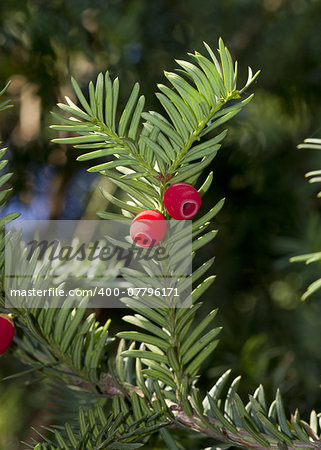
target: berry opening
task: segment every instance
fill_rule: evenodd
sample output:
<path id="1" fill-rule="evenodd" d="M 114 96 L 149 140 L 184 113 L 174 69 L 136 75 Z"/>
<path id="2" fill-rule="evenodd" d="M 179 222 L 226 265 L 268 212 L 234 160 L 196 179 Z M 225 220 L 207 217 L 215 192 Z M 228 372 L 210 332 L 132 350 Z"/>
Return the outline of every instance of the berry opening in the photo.
<path id="1" fill-rule="evenodd" d="M 139 245 L 144 247 L 148 247 L 153 245 L 153 239 L 149 236 L 146 234 L 142 232 L 138 233 L 137 233 L 134 238 L 134 242 Z"/>
<path id="2" fill-rule="evenodd" d="M 192 202 L 187 202 L 183 204 L 182 209 L 182 214 L 187 218 L 192 217 L 196 214 L 198 206 L 196 203 Z"/>

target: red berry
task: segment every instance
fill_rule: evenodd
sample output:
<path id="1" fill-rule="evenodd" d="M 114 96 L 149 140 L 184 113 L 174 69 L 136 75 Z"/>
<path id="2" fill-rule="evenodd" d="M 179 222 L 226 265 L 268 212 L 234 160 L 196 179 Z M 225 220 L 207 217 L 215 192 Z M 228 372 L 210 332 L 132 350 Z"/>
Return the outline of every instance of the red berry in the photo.
<path id="1" fill-rule="evenodd" d="M 13 322 L 9 316 L 5 314 L 0 314 L 0 354 L 2 354 L 7 350 L 11 343 L 14 337 L 15 331 Z"/>
<path id="2" fill-rule="evenodd" d="M 133 220 L 130 227 L 130 235 L 133 241 L 138 245 L 144 247 L 152 247 L 159 243 L 163 238 L 166 232 L 166 220 L 160 212 L 153 210 L 144 210 L 137 215 Z"/>
<path id="3" fill-rule="evenodd" d="M 192 186 L 186 183 L 181 182 L 170 185 L 165 192 L 163 201 L 166 209 L 170 216 L 178 220 L 185 220 L 190 219 L 196 215 L 201 205 L 201 197 L 197 190 Z"/>

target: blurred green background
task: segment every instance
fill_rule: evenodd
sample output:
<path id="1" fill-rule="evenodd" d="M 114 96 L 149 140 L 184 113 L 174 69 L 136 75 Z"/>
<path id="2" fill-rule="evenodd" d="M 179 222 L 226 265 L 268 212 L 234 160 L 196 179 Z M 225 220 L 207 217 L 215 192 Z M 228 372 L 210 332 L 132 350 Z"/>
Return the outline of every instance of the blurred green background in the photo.
<path id="1" fill-rule="evenodd" d="M 224 370 L 231 367 L 235 376 L 241 374 L 243 379 L 240 391 L 244 399 L 262 382 L 271 398 L 277 387 L 282 389 L 289 414 L 297 407 L 305 418 L 313 407 L 321 411 L 320 382 L 321 348 L 321 300 L 318 293 L 302 304 L 300 297 L 308 283 L 315 279 L 320 267 L 288 263 L 289 256 L 321 249 L 320 201 L 315 198 L 316 187 L 304 181 L 304 172 L 321 167 L 320 153 L 295 149 L 306 137 L 321 137 L 321 1 L 317 0 L 211 0 L 90 0 L 37 0 L 0 0 L 0 87 L 12 79 L 9 95 L 16 107 L 0 115 L 1 138 L 8 148 L 15 191 L 6 211 L 21 211 L 24 219 L 63 219 L 94 218 L 96 210 L 105 209 L 107 205 L 97 192 L 98 177 L 86 172 L 86 166 L 76 162 L 77 150 L 52 144 L 50 140 L 54 135 L 48 127 L 52 122 L 49 112 L 64 95 L 72 96 L 70 77 L 71 73 L 83 87 L 101 71 L 109 70 L 113 77 L 120 76 L 122 105 L 137 79 L 147 99 L 147 109 L 160 109 L 154 94 L 157 82 L 164 82 L 162 71 L 175 69 L 174 59 L 185 59 L 186 52 L 197 50 L 205 54 L 203 40 L 215 48 L 221 35 L 240 67 L 240 87 L 246 77 L 247 65 L 262 71 L 254 87 L 255 97 L 248 107 L 228 124 L 229 134 L 213 164 L 215 182 L 203 206 L 204 210 L 222 197 L 228 198 L 224 209 L 217 218 L 218 236 L 198 257 L 199 262 L 216 254 L 215 271 L 218 277 L 212 288 L 204 295 L 201 315 L 218 306 L 220 310 L 217 323 L 224 326 L 220 345 L 204 370 L 202 387 L 209 388 Z M 46 423 L 46 415 L 52 401 L 45 383 L 26 377 L 0 383 L 0 450 L 26 448 L 18 441 L 30 439 L 30 427 Z M 0 358 L 0 378 L 22 370 L 22 365 L 9 354 Z M 107 311 L 113 320 L 112 332 L 126 326 L 120 322 L 121 311 Z"/>

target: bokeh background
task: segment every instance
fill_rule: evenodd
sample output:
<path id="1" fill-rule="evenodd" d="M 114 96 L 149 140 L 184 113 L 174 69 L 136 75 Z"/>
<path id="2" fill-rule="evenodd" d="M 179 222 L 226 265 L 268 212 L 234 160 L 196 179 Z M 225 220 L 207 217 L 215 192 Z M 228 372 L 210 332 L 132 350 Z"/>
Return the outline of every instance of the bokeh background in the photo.
<path id="1" fill-rule="evenodd" d="M 65 95 L 73 97 L 70 80 L 71 73 L 83 87 L 101 71 L 109 70 L 113 77 L 119 76 L 121 85 L 120 103 L 124 104 L 136 79 L 147 99 L 147 109 L 160 109 L 154 94 L 157 82 L 164 82 L 163 70 L 174 70 L 174 58 L 183 59 L 188 51 L 205 52 L 203 40 L 215 48 L 220 35 L 240 66 L 240 84 L 245 80 L 248 65 L 262 73 L 253 87 L 255 98 L 246 109 L 228 124 L 229 134 L 212 166 L 215 181 L 204 205 L 204 209 L 223 197 L 227 199 L 224 209 L 217 218 L 215 225 L 220 231 L 217 237 L 198 257 L 200 262 L 214 254 L 217 278 L 212 288 L 204 295 L 201 316 L 217 306 L 220 310 L 217 323 L 224 326 L 219 347 L 205 368 L 202 387 L 209 388 L 223 371 L 231 367 L 235 376 L 242 374 L 241 394 L 244 399 L 262 382 L 271 400 L 277 386 L 282 389 L 289 414 L 297 407 L 306 419 L 312 407 L 321 410 L 320 381 L 321 349 L 321 294 L 316 294 L 303 304 L 300 298 L 308 283 L 315 279 L 320 265 L 289 264 L 289 256 L 321 249 L 320 201 L 315 198 L 316 187 L 308 184 L 304 178 L 305 172 L 321 167 L 320 154 L 311 150 L 296 150 L 305 137 L 321 137 L 321 0 L 152 0 L 51 0 L 0 0 L 0 85 L 12 80 L 8 95 L 16 106 L 2 114 L 0 120 L 1 139 L 8 148 L 15 193 L 7 206 L 7 212 L 20 211 L 24 219 L 64 219 L 95 218 L 95 211 L 109 207 L 97 191 L 97 184 L 106 181 L 86 172 L 86 166 L 75 161 L 78 152 L 71 147 L 54 145 L 50 141 L 55 135 L 48 127 L 53 121 L 49 113 Z M 32 433 L 29 427 L 46 423 L 47 411 L 53 406 L 48 386 L 33 375 L 0 382 L 0 449 L 7 450 L 25 448 L 19 441 L 29 439 Z M 25 369 L 13 356 L 7 355 L 0 358 L 0 378 Z M 120 321 L 121 311 L 108 311 L 113 320 L 112 332 L 124 326 Z M 195 442 L 194 448 L 202 448 L 202 444 Z"/>

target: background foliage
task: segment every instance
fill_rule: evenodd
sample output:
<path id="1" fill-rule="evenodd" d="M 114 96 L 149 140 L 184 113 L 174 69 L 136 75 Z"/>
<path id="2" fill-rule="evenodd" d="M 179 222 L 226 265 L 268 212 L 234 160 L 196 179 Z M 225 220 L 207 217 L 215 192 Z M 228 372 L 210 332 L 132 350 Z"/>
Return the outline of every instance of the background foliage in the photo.
<path id="1" fill-rule="evenodd" d="M 106 202 L 96 190 L 97 178 L 74 160 L 76 150 L 48 143 L 54 135 L 47 126 L 53 122 L 48 111 L 65 95 L 72 95 L 69 73 L 85 86 L 100 71 L 110 70 L 111 74 L 120 76 L 122 89 L 120 101 L 124 103 L 135 81 L 139 81 L 148 101 L 145 109 L 158 109 L 152 93 L 156 83 L 165 81 L 161 69 L 173 70 L 173 58 L 184 59 L 186 51 L 203 49 L 203 39 L 215 48 L 218 36 L 222 36 L 234 59 L 262 71 L 255 89 L 255 100 L 231 122 L 229 134 L 213 164 L 215 182 L 207 201 L 212 204 L 224 196 L 228 199 L 217 219 L 218 237 L 198 258 L 204 261 L 214 254 L 217 279 L 205 296 L 206 306 L 202 310 L 203 315 L 218 305 L 220 309 L 219 320 L 224 326 L 219 347 L 205 371 L 204 386 L 211 386 L 215 377 L 225 368 L 232 367 L 235 374 L 242 374 L 241 394 L 251 392 L 261 381 L 272 394 L 278 385 L 282 390 L 289 411 L 299 406 L 302 415 L 313 407 L 320 411 L 319 379 L 320 355 L 319 349 L 321 312 L 320 295 L 316 293 L 305 305 L 301 303 L 300 297 L 308 283 L 316 279 L 321 265 L 288 264 L 289 256 L 320 250 L 320 201 L 314 197 L 317 187 L 304 182 L 304 173 L 320 166 L 320 152 L 295 149 L 305 137 L 320 137 L 321 109 L 321 62 L 319 52 L 321 41 L 321 5 L 319 1 L 255 0 L 210 2 L 203 0 L 146 2 L 142 0 L 124 1 L 56 1 L 52 2 L 3 0 L 0 4 L 0 81 L 2 87 L 10 77 L 13 81 L 9 93 L 16 107 L 1 117 L 1 137 L 10 152 L 16 194 L 9 203 L 6 211 L 21 210 L 23 218 L 93 218 L 94 211 L 106 208 Z M 0 383 L 0 448 L 18 448 L 17 438 L 25 439 L 31 425 L 39 426 L 40 416 L 51 407 L 50 388 L 34 381 L 27 387 L 19 379 Z M 12 359 L 4 356 L 1 360 L 0 377 L 19 370 Z M 111 334 L 123 326 L 112 311 Z M 241 85 L 247 75 L 240 73 Z"/>

